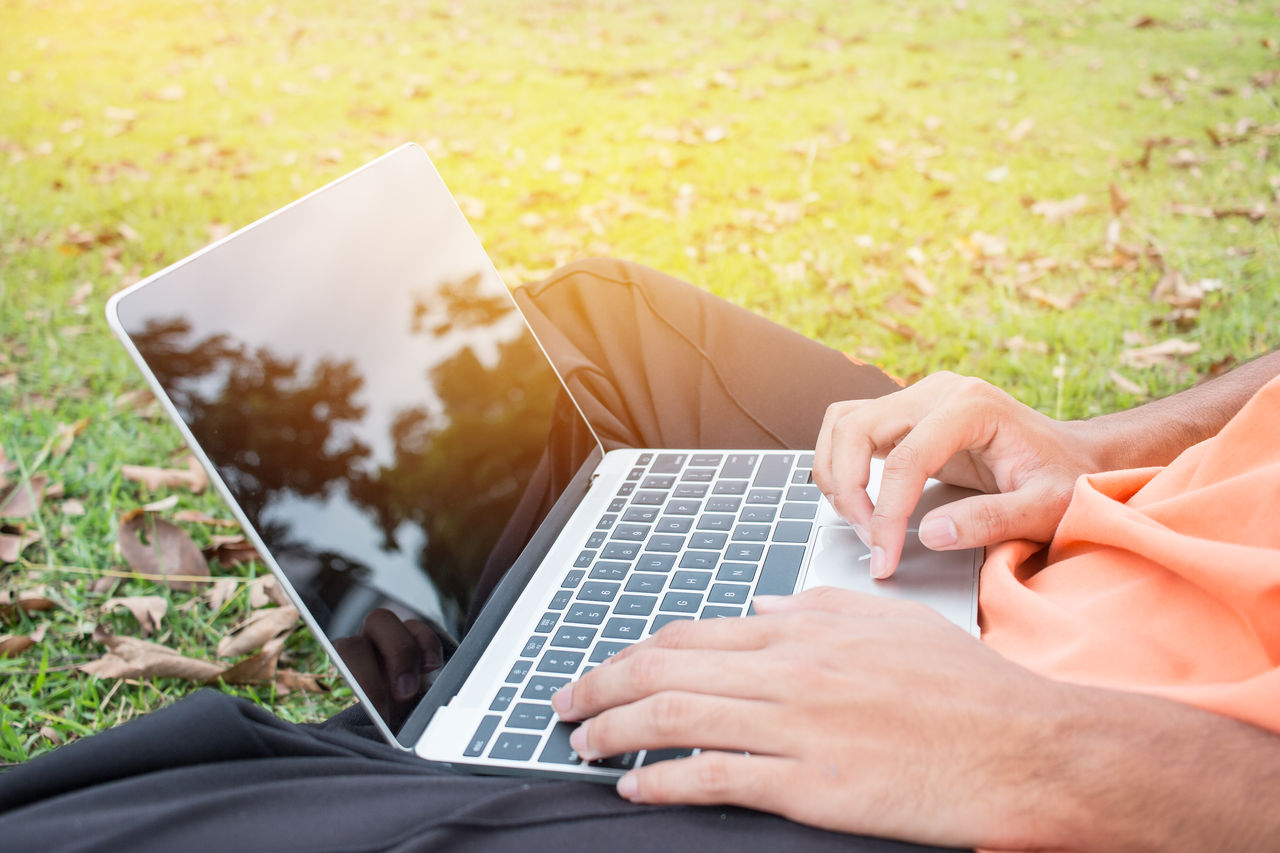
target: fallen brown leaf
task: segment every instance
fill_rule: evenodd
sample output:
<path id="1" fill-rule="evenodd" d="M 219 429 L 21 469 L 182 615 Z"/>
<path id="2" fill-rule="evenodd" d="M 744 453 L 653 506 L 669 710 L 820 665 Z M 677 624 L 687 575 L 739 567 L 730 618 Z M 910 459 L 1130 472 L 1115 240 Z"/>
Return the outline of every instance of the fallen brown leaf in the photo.
<path id="1" fill-rule="evenodd" d="M 19 610 L 27 613 L 45 611 L 54 609 L 58 604 L 45 596 L 43 587 L 37 587 L 32 589 L 18 591 L 15 599 L 13 594 L 8 590 L 0 591 L 0 618 L 13 618 Z"/>
<path id="2" fill-rule="evenodd" d="M 63 515 L 70 516 L 82 516 L 86 514 L 86 509 L 83 503 L 77 499 L 72 498 L 62 502 L 60 506 L 60 510 Z"/>
<path id="3" fill-rule="evenodd" d="M 250 606 L 255 609 L 262 608 L 272 603 L 281 606 L 290 606 L 292 603 L 278 581 L 273 575 L 267 574 L 254 579 L 249 585 L 248 596 Z"/>
<path id="4" fill-rule="evenodd" d="M 271 639 L 261 651 L 234 664 L 219 675 L 218 679 L 230 684 L 253 684 L 273 682 L 276 676 L 279 656 L 287 639 L 287 635 Z"/>
<path id="5" fill-rule="evenodd" d="M 84 432 L 90 422 L 90 418 L 83 418 L 71 424 L 59 424 L 56 433 L 57 438 L 52 451 L 55 458 L 59 458 L 66 455 L 77 437 Z"/>
<path id="6" fill-rule="evenodd" d="M 192 583 L 188 578 L 209 576 L 209 569 L 200 549 L 186 532 L 177 526 L 146 512 L 135 510 L 122 517 L 118 530 L 118 541 L 123 557 L 134 571 L 164 582 L 172 589 L 183 591 L 191 589 Z M 181 579 L 169 579 L 171 575 Z"/>
<path id="7" fill-rule="evenodd" d="M 104 611 L 109 611 L 117 607 L 123 607 L 129 610 L 139 623 L 145 635 L 149 635 L 160 626 L 161 621 L 167 612 L 168 604 L 167 600 L 161 596 L 134 596 L 108 599 L 102 606 Z"/>
<path id="8" fill-rule="evenodd" d="M 11 657 L 15 657 L 36 644 L 34 639 L 29 636 L 23 635 L 18 635 L 0 634 L 0 658 Z"/>
<path id="9" fill-rule="evenodd" d="M 165 469 L 154 467 L 130 465 L 122 465 L 121 470 L 122 476 L 127 480 L 140 483 L 150 490 L 185 487 L 195 494 L 201 493 L 208 485 L 208 478 L 203 468 L 193 456 L 187 456 L 187 469 Z"/>
<path id="10" fill-rule="evenodd" d="M 225 567 L 260 561 L 260 557 L 255 548 L 243 535 L 224 536 L 214 535 L 211 539 L 211 544 L 204 549 L 203 553 L 206 558 L 216 560 Z"/>
<path id="11" fill-rule="evenodd" d="M 299 612 L 291 605 L 256 610 L 244 624 L 232 634 L 222 639 L 216 649 L 219 657 L 234 657 L 261 649 L 266 643 L 284 632 L 291 632 L 298 624 Z"/>
<path id="12" fill-rule="evenodd" d="M 0 562 L 5 564 L 17 562 L 20 558 L 22 551 L 31 545 L 42 540 L 39 532 L 32 530 L 31 531 L 7 532 L 0 532 Z"/>
<path id="13" fill-rule="evenodd" d="M 216 518 L 205 513 L 195 510 L 182 510 L 173 516 L 174 521 L 190 523 L 196 523 L 210 526 L 226 528 L 233 528 L 238 526 L 238 522 L 233 520 Z"/>
<path id="14" fill-rule="evenodd" d="M 1130 201 L 1121 191 L 1114 182 L 1109 185 L 1109 198 L 1112 212 L 1114 216 L 1118 217 L 1122 215 L 1129 205 Z"/>
<path id="15" fill-rule="evenodd" d="M 0 499 L 0 517 L 13 518 L 27 518 L 36 514 L 42 504 L 49 478 L 43 475 L 36 475 L 28 481 L 21 481 L 13 485 Z"/>
<path id="16" fill-rule="evenodd" d="M 208 606 L 217 613 L 235 593 L 239 585 L 235 578 L 221 578 L 212 583 L 207 593 Z"/>
<path id="17" fill-rule="evenodd" d="M 189 658 L 166 646 L 135 638 L 114 635 L 100 627 L 94 633 L 94 639 L 104 643 L 110 651 L 101 658 L 78 667 L 80 671 L 102 678 L 127 678 L 174 677 L 203 683 L 216 678 L 224 671 L 224 667 L 212 662 Z"/>
<path id="18" fill-rule="evenodd" d="M 1143 369 L 1158 365 L 1175 364 L 1179 358 L 1197 353 L 1201 348 L 1200 343 L 1184 341 L 1178 338 L 1171 338 L 1148 346 L 1122 350 L 1120 357 L 1121 363 L 1135 369 Z"/>
<path id="19" fill-rule="evenodd" d="M 316 693 L 328 692 L 328 687 L 319 681 L 319 677 L 313 674 L 303 673 L 291 670 L 277 669 L 275 676 L 275 686 L 277 695 L 285 695 L 291 692 Z"/>

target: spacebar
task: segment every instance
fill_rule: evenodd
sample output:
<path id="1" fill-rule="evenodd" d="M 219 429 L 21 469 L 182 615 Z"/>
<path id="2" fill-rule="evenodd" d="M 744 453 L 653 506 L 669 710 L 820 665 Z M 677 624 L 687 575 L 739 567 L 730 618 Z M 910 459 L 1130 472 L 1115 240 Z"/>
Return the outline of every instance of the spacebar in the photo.
<path id="1" fill-rule="evenodd" d="M 799 545 L 772 545 L 768 549 L 762 569 L 760 579 L 755 591 L 755 595 L 790 595 L 794 591 L 806 548 Z"/>

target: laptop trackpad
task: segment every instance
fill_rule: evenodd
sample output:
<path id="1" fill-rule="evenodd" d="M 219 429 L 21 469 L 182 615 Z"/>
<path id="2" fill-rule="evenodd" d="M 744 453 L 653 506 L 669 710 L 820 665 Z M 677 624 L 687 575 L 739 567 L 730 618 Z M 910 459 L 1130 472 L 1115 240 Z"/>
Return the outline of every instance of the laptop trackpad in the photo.
<path id="1" fill-rule="evenodd" d="M 823 526 L 818 531 L 813 554 L 801 589 L 827 585 L 885 597 L 915 600 L 930 606 L 964 629 L 972 631 L 974 627 L 973 602 L 976 577 L 974 551 L 934 552 L 924 547 L 913 532 L 907 534 L 899 567 L 890 579 L 873 581 L 869 572 L 869 552 L 850 527 L 843 526 Z"/>

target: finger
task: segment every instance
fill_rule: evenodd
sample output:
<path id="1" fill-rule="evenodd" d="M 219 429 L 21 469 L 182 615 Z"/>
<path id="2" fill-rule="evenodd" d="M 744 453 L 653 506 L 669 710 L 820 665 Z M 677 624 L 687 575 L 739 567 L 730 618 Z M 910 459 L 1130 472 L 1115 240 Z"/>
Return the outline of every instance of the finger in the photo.
<path id="1" fill-rule="evenodd" d="M 370 639 L 382 659 L 384 672 L 393 696 L 402 701 L 412 698 L 420 690 L 422 683 L 422 653 L 416 638 L 395 614 L 383 607 L 370 612 L 363 623 L 362 634 Z"/>
<path id="2" fill-rule="evenodd" d="M 932 550 L 948 550 L 983 547 L 1015 539 L 1027 539 L 1040 542 L 1050 542 L 1071 495 L 1049 488 L 1024 488 L 1010 493 L 969 497 L 946 505 L 928 513 L 921 520 L 919 536 L 921 543 Z"/>
<path id="3" fill-rule="evenodd" d="M 978 419 L 971 408 L 942 406 L 923 418 L 885 458 L 880 486 L 870 526 L 871 574 L 877 578 L 888 578 L 896 570 L 904 542 L 909 519 L 921 496 L 928 480 L 960 450 L 972 447 L 975 440 L 973 435 Z"/>
<path id="4" fill-rule="evenodd" d="M 586 719 L 608 709 L 628 704 L 666 691 L 678 691 L 750 699 L 770 699 L 779 697 L 786 674 L 776 671 L 776 666 L 759 653 L 651 648 L 605 667 L 598 667 L 575 682 L 564 686 L 552 696 L 552 705 L 561 718 L 570 721 Z"/>
<path id="5" fill-rule="evenodd" d="M 617 783 L 618 794 L 634 803 L 667 803 L 733 805 L 777 813 L 789 812 L 788 798 L 798 787 L 791 783 L 797 774 L 798 762 L 788 758 L 709 751 L 688 758 L 663 761 L 634 770 L 623 776 Z"/>
<path id="6" fill-rule="evenodd" d="M 571 745 L 582 758 L 588 760 L 640 750 L 673 747 L 697 747 L 767 754 L 785 754 L 792 748 L 797 728 L 780 718 L 779 706 L 773 702 L 717 696 L 683 691 L 667 691 L 604 711 L 579 725 L 570 738 Z"/>
<path id="7" fill-rule="evenodd" d="M 421 653 L 421 667 L 424 674 L 438 669 L 443 666 L 444 660 L 443 648 L 438 635 L 426 624 L 419 620 L 407 620 L 404 625 L 417 642 Z"/>
<path id="8" fill-rule="evenodd" d="M 863 400 L 853 400 L 834 403 L 827 408 L 815 445 L 812 476 L 815 483 L 824 494 L 830 497 L 835 487 L 831 469 L 832 453 L 832 433 L 838 419 L 848 412 L 868 402 Z"/>

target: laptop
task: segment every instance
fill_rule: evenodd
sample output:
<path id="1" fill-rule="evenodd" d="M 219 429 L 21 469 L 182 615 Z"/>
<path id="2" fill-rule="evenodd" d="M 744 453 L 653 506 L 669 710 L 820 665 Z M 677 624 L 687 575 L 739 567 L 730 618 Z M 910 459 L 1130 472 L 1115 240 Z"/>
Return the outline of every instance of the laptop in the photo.
<path id="1" fill-rule="evenodd" d="M 470 771 L 612 781 L 629 767 L 688 755 L 697 748 L 645 751 L 588 763 L 578 759 L 548 701 L 556 689 L 672 620 L 747 617 L 756 594 L 787 594 L 823 584 L 922 601 L 976 635 L 979 551 L 929 552 L 910 535 L 899 570 L 890 581 L 870 580 L 867 550 L 811 483 L 811 452 L 693 448 L 641 448 L 604 451 L 425 152 L 407 144 L 111 297 L 108 319 L 233 512 L 387 741 L 424 758 Z M 445 659 L 408 703 L 389 703 L 362 637 L 371 614 L 388 614 L 436 636 Z M 914 519 L 965 492 L 931 481 Z M 867 490 L 875 499 L 878 467 Z"/>

